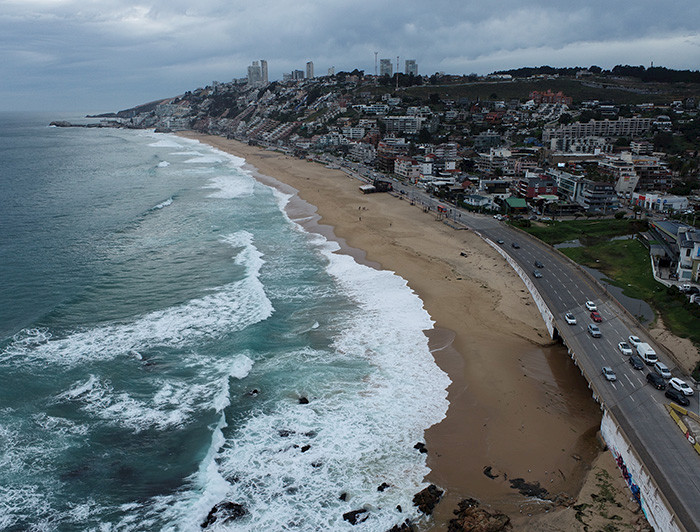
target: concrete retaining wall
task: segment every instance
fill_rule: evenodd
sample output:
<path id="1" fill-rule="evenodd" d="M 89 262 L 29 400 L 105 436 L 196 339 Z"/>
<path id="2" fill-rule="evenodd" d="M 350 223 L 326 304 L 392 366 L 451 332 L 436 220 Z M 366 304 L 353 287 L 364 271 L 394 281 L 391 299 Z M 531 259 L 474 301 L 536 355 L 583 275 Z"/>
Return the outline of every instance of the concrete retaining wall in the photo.
<path id="1" fill-rule="evenodd" d="M 637 498 L 648 521 L 657 530 L 667 532 L 681 532 L 685 530 L 676 521 L 654 481 L 638 457 L 611 415 L 606 410 L 601 423 L 601 434 L 618 465 L 633 494 Z"/>

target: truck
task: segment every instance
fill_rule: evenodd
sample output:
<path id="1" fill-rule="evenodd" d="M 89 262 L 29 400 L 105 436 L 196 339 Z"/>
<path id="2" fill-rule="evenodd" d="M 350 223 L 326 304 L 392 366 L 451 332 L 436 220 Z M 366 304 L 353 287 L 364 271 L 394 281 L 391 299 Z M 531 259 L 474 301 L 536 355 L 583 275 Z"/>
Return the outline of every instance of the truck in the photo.
<path id="1" fill-rule="evenodd" d="M 653 365 L 658 361 L 658 357 L 653 348 L 647 343 L 639 343 L 636 348 L 638 354 L 647 365 Z"/>

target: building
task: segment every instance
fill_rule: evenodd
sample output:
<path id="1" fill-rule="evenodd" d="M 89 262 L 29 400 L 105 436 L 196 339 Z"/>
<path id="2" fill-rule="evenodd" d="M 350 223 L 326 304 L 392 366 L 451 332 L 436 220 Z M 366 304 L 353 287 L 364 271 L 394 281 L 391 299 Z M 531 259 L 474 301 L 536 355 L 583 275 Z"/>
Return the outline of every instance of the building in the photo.
<path id="1" fill-rule="evenodd" d="M 313 79 L 314 77 L 314 66 L 312 61 L 308 61 L 306 64 L 306 79 Z"/>
<path id="2" fill-rule="evenodd" d="M 607 183 L 597 182 L 587 179 L 582 179 L 580 191 L 575 201 L 579 204 L 586 210 L 590 212 L 610 213 L 618 208 L 618 198 L 613 183 Z"/>
<path id="3" fill-rule="evenodd" d="M 679 250 L 679 257 L 677 271 L 677 276 L 679 280 L 689 280 L 695 282 L 700 281 L 700 232 L 688 226 L 683 226 L 678 228 L 677 239 Z"/>
<path id="4" fill-rule="evenodd" d="M 261 76 L 263 85 L 268 85 L 269 83 L 268 72 L 268 65 L 266 60 L 260 60 Z"/>
<path id="5" fill-rule="evenodd" d="M 392 63 L 390 59 L 380 59 L 380 67 L 379 76 L 385 76 L 393 77 L 393 68 Z"/>
<path id="6" fill-rule="evenodd" d="M 615 157 L 606 157 L 605 159 L 598 161 L 598 169 L 600 173 L 606 176 L 615 183 L 615 189 L 618 194 L 625 197 L 630 198 L 638 183 L 639 177 L 635 172 L 633 164 L 628 160 Z"/>
<path id="7" fill-rule="evenodd" d="M 420 175 L 421 165 L 411 157 L 403 156 L 397 156 L 394 162 L 394 173 L 398 176 L 415 182 Z"/>
<path id="8" fill-rule="evenodd" d="M 327 71 L 327 75 L 330 77 L 335 76 L 335 68 L 334 66 L 330 66 Z"/>
<path id="9" fill-rule="evenodd" d="M 652 124 L 652 118 L 622 118 L 615 120 L 595 120 L 593 119 L 586 123 L 576 122 L 569 124 L 561 125 L 555 128 L 546 128 L 543 132 L 543 142 L 549 143 L 552 139 L 568 137 L 574 138 L 587 137 L 624 137 L 631 138 L 641 136 L 650 131 Z"/>
<path id="10" fill-rule="evenodd" d="M 531 200 L 540 195 L 557 195 L 557 187 L 556 180 L 545 174 L 541 174 L 528 172 L 525 177 L 518 180 L 517 185 L 517 195 L 527 200 Z"/>
<path id="11" fill-rule="evenodd" d="M 641 192 L 632 194 L 632 200 L 633 204 L 641 207 L 647 210 L 660 212 L 671 211 L 683 211 L 688 209 L 689 205 L 688 198 L 683 196 L 667 195 L 652 193 Z"/>
<path id="12" fill-rule="evenodd" d="M 416 60 L 412 59 L 409 59 L 405 60 L 405 73 L 406 75 L 410 75 L 417 76 L 418 74 L 418 70 Z"/>
<path id="13" fill-rule="evenodd" d="M 294 80 L 303 80 L 304 78 L 304 71 L 300 70 L 293 70 L 291 74 L 291 79 Z"/>
<path id="14" fill-rule="evenodd" d="M 564 95 L 561 91 L 554 93 L 549 89 L 544 92 L 538 91 L 534 91 L 530 93 L 529 97 L 537 104 L 548 104 L 552 103 L 563 104 L 568 106 L 572 106 L 572 98 Z"/>
<path id="15" fill-rule="evenodd" d="M 382 119 L 386 127 L 386 133 L 416 134 L 421 130 L 426 119 L 418 116 L 387 116 Z"/>
<path id="16" fill-rule="evenodd" d="M 249 85 L 261 85 L 263 78 L 262 69 L 260 63 L 257 61 L 253 61 L 251 65 L 247 67 L 247 81 Z"/>

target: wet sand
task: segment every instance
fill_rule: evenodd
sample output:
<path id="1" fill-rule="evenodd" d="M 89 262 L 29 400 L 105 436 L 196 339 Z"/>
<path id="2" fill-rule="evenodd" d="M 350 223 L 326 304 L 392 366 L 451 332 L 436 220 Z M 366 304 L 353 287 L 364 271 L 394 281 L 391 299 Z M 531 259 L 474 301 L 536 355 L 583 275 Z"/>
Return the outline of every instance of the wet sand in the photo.
<path id="1" fill-rule="evenodd" d="M 469 496 L 478 499 L 486 506 L 506 513 L 513 517 L 516 531 L 534 529 L 534 515 L 550 512 L 537 522 L 540 530 L 577 530 L 581 523 L 572 517 L 564 520 L 564 510 L 553 511 L 553 505 L 521 494 L 510 485 L 511 479 L 520 478 L 545 488 L 552 497 L 561 494 L 576 497 L 596 459 L 619 482 L 610 454 L 601 454 L 596 437 L 601 415 L 586 383 L 561 346 L 551 343 L 541 317 L 524 285 L 499 254 L 470 231 L 452 229 L 419 208 L 389 194 L 363 195 L 358 188 L 360 182 L 340 171 L 225 139 L 188 132 L 181 134 L 244 158 L 258 178 L 288 193 L 299 192 L 288 208 L 291 217 L 308 229 L 340 241 L 343 252 L 350 253 L 360 262 L 397 272 L 421 298 L 436 324 L 433 330 L 427 332 L 436 361 L 453 381 L 447 392 L 450 405 L 446 419 L 426 431 L 427 461 L 432 471 L 427 480 L 447 491 L 445 497 L 436 509 L 433 530 L 444 530 L 458 501 Z M 490 466 L 490 477 L 483 473 Z"/>

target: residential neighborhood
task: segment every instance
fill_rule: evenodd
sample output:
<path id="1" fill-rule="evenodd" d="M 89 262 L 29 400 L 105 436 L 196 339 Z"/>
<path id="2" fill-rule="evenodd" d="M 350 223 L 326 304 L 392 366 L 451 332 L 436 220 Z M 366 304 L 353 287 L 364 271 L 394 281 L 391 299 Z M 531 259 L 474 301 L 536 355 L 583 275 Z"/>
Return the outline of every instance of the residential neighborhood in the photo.
<path id="1" fill-rule="evenodd" d="M 336 73 L 330 68 L 327 76 L 315 77 L 312 62 L 277 81 L 268 82 L 266 60 L 249 65 L 247 77 L 224 83 L 219 82 L 175 97 L 106 116 L 122 126 L 172 131 L 188 129 L 224 136 L 351 171 L 364 179 L 393 178 L 415 185 L 440 198 L 465 209 L 529 218 L 657 216 L 677 220 L 685 242 L 693 241 L 700 196 L 698 188 L 699 104 L 693 93 L 669 100 L 661 89 L 628 75 L 628 67 L 616 67 L 609 72 L 593 67 L 578 70 L 566 69 L 492 74 L 488 76 L 417 75 L 415 61 L 406 61 L 406 73 L 394 73 L 383 63 L 382 75 L 369 75 L 360 70 Z M 682 245 L 689 255 L 672 257 L 679 279 L 698 282 L 699 249 Z M 558 88 L 563 86 L 578 96 L 570 95 Z"/>

